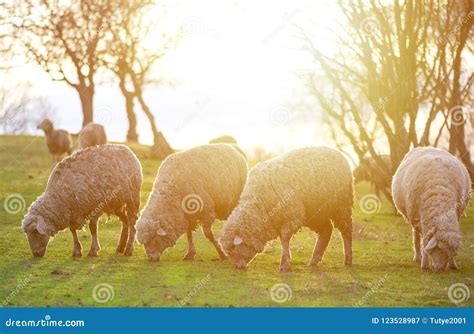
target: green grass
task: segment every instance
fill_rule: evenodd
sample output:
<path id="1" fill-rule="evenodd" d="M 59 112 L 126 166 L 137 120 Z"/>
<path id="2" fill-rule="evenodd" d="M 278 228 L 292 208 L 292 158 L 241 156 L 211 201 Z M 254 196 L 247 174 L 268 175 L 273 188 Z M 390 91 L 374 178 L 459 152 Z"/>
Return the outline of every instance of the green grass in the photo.
<path id="1" fill-rule="evenodd" d="M 229 261 L 220 262 L 214 249 L 199 230 L 195 235 L 197 255 L 194 262 L 181 261 L 186 249 L 186 238 L 181 238 L 176 246 L 165 253 L 159 263 L 150 263 L 146 259 L 143 247 L 137 244 L 133 257 L 123 257 L 114 253 L 119 234 L 120 223 L 114 218 L 106 224 L 103 216 L 99 229 L 102 250 L 98 258 L 71 259 L 72 237 L 68 231 L 58 234 L 50 243 L 46 256 L 41 259 L 33 258 L 21 227 L 21 220 L 31 202 L 43 191 L 50 171 L 53 165 L 42 138 L 22 136 L 13 137 L 3 136 L 0 140 L 0 279 L 0 303 L 10 306 L 175 306 L 182 301 L 187 306 L 203 307 L 256 306 L 440 306 L 457 307 L 448 297 L 448 288 L 455 283 L 464 283 L 474 295 L 474 205 L 470 206 L 468 212 L 461 225 L 464 241 L 464 248 L 457 258 L 460 269 L 437 274 L 423 271 L 412 261 L 411 230 L 401 217 L 393 215 L 393 210 L 385 199 L 377 214 L 364 214 L 359 207 L 359 198 L 371 192 L 367 184 L 359 185 L 356 190 L 354 245 L 354 265 L 348 269 L 342 265 L 342 247 L 338 232 L 334 234 L 323 261 L 316 270 L 307 267 L 314 241 L 314 235 L 307 230 L 303 230 L 294 237 L 291 244 L 293 259 L 291 273 L 278 272 L 280 249 L 279 240 L 269 243 L 265 252 L 257 257 L 245 271 L 234 270 Z M 147 147 L 136 144 L 133 148 L 143 165 L 145 179 L 142 194 L 142 206 L 145 202 L 160 162 L 147 159 Z M 291 290 L 292 298 L 283 303 L 277 303 L 270 298 L 270 288 L 279 283 L 287 284 Z M 113 286 L 114 297 L 106 303 L 98 303 L 93 297 L 93 290 L 100 282 Z M 13 194 L 20 194 L 26 201 L 25 209 L 15 214 L 7 213 L 4 206 L 6 198 Z M 88 230 L 79 233 L 85 255 L 90 245 Z M 474 306 L 473 296 L 462 306 Z M 214 227 L 216 234 L 220 230 L 222 222 Z"/>

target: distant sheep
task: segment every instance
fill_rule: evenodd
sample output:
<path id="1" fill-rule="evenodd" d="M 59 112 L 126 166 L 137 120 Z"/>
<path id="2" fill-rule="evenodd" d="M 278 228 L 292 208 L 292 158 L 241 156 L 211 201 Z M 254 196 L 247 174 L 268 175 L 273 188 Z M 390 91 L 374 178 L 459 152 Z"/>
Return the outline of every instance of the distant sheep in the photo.
<path id="1" fill-rule="evenodd" d="M 354 171 L 354 180 L 356 184 L 362 181 L 369 181 L 375 192 L 378 198 L 379 197 L 381 191 L 385 193 L 385 190 L 390 188 L 392 171 L 388 174 L 381 170 L 377 163 L 373 157 L 369 157 L 362 160 L 359 165 Z M 388 168 L 391 168 L 392 164 L 390 155 L 381 155 L 380 158 Z M 390 196 L 387 197 L 390 199 Z"/>
<path id="2" fill-rule="evenodd" d="M 345 157 L 337 150 L 326 147 L 313 147 L 295 150 L 257 165 L 252 169 L 238 205 L 230 215 L 222 230 L 220 241 L 226 254 L 230 256 L 236 268 L 245 268 L 255 256 L 263 251 L 267 242 L 280 237 L 282 248 L 280 270 L 289 271 L 291 259 L 289 244 L 291 237 L 304 226 L 320 234 L 309 265 L 315 266 L 322 258 L 332 234 L 333 225 L 340 230 L 344 245 L 345 265 L 352 264 L 352 229 L 353 179 L 350 167 Z"/>
<path id="3" fill-rule="evenodd" d="M 78 149 L 80 149 L 92 146 L 101 145 L 107 144 L 107 138 L 105 130 L 103 126 L 99 124 L 95 123 L 89 123 L 79 132 L 78 137 Z"/>
<path id="4" fill-rule="evenodd" d="M 227 136 L 221 136 L 210 140 L 209 143 L 209 144 L 224 143 L 233 144 L 237 144 L 237 142 L 235 138 L 231 136 L 225 135 Z"/>
<path id="5" fill-rule="evenodd" d="M 46 142 L 49 152 L 52 156 L 55 161 L 60 161 L 62 157 L 66 154 L 70 155 L 72 152 L 72 140 L 70 135 L 67 131 L 63 130 L 55 130 L 52 122 L 48 119 L 44 119 L 38 126 L 37 128 L 43 130 L 45 134 L 46 138 Z"/>
<path id="6" fill-rule="evenodd" d="M 471 181 L 468 173 L 464 165 L 448 152 L 436 148 L 427 147 L 423 148 L 415 148 L 405 156 L 393 178 L 392 191 L 395 204 L 398 210 L 413 227 L 414 261 L 421 261 L 421 268 L 430 269 L 429 258 L 431 258 L 431 268 L 435 271 L 440 271 L 448 268 L 458 268 L 454 258 L 462 245 L 459 221 L 462 213 L 467 206 L 471 196 Z"/>
<path id="7" fill-rule="evenodd" d="M 81 230 L 88 221 L 92 237 L 92 243 L 89 256 L 97 256 L 100 246 L 97 234 L 98 220 L 102 213 L 117 215 L 122 220 L 122 229 L 117 251 L 126 255 L 132 255 L 135 237 L 135 225 L 140 203 L 140 190 L 142 182 L 142 171 L 140 163 L 133 152 L 124 145 L 105 145 L 97 147 L 84 149 L 65 159 L 55 166 L 49 178 L 45 192 L 30 206 L 29 210 L 22 223 L 23 230 L 26 234 L 32 252 L 35 257 L 40 257 L 44 256 L 50 238 L 62 230 L 69 228 L 73 234 L 74 242 L 73 256 L 77 257 L 82 255 L 82 247 L 77 235 L 77 230 Z"/>
<path id="8" fill-rule="evenodd" d="M 180 235 L 187 233 L 188 249 L 185 259 L 189 260 L 193 259 L 196 253 L 192 238 L 192 233 L 200 223 L 206 237 L 215 247 L 221 259 L 225 259 L 225 255 L 213 234 L 211 227 L 216 218 L 221 220 L 226 219 L 237 203 L 247 178 L 247 164 L 242 154 L 233 145 L 221 144 L 200 146 L 171 155 L 165 159 L 160 168 L 154 184 L 153 190 L 137 224 L 137 240 L 144 245 L 149 260 L 158 261 L 165 249 L 174 246 Z"/>

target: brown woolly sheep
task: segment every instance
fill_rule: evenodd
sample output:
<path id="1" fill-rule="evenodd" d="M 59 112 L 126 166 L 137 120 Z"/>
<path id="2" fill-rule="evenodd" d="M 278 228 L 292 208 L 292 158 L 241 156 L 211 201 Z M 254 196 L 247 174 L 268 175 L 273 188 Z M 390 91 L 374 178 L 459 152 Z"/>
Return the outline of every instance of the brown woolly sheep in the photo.
<path id="1" fill-rule="evenodd" d="M 262 252 L 267 242 L 280 236 L 282 251 L 280 270 L 287 271 L 290 267 L 291 257 L 289 245 L 291 237 L 300 229 L 305 226 L 319 234 L 309 265 L 315 266 L 322 258 L 332 233 L 333 225 L 340 230 L 344 245 L 345 257 L 345 265 L 352 264 L 352 217 L 353 195 L 353 179 L 350 167 L 345 157 L 337 150 L 326 147 L 314 147 L 294 150 L 286 154 L 256 165 L 251 171 L 237 207 L 233 211 L 224 225 L 220 240 L 224 250 L 231 258 L 236 268 L 245 268 L 257 254 Z"/>
<path id="2" fill-rule="evenodd" d="M 447 268 L 457 268 L 455 257 L 462 244 L 459 223 L 461 215 L 467 206 L 471 196 L 471 182 L 468 172 L 464 165 L 449 153 L 440 149 L 429 147 L 415 148 L 406 154 L 394 176 L 392 184 L 392 191 L 395 204 L 399 211 L 412 226 L 414 257 L 414 261 L 421 261 L 421 268 L 430 269 L 429 259 L 431 259 L 431 267 L 433 271 L 441 271 Z"/>
<path id="3" fill-rule="evenodd" d="M 80 149 L 92 146 L 101 145 L 107 144 L 107 138 L 105 130 L 103 126 L 99 124 L 95 123 L 89 123 L 79 132 L 78 137 L 78 149 Z"/>
<path id="4" fill-rule="evenodd" d="M 46 138 L 46 143 L 49 152 L 52 156 L 55 161 L 60 161 L 62 157 L 66 154 L 70 155 L 72 152 L 72 140 L 70 135 L 67 131 L 63 130 L 55 130 L 52 122 L 48 119 L 44 119 L 38 126 L 37 128 L 43 130 L 45 134 Z"/>
<path id="5" fill-rule="evenodd" d="M 200 146 L 173 154 L 164 160 L 158 172 L 152 192 L 137 224 L 137 240 L 144 245 L 149 260 L 158 261 L 165 249 L 174 246 L 180 236 L 186 232 L 188 241 L 188 251 L 184 259 L 189 260 L 193 259 L 196 253 L 192 238 L 192 233 L 200 223 L 206 237 L 215 247 L 221 259 L 226 258 L 212 231 L 212 223 L 217 219 L 225 220 L 237 203 L 247 178 L 247 164 L 242 154 L 233 145 L 221 144 Z"/>
<path id="6" fill-rule="evenodd" d="M 102 213 L 113 214 L 119 217 L 122 222 L 122 229 L 117 251 L 126 255 L 132 255 L 135 236 L 135 225 L 140 203 L 140 190 L 142 182 L 142 171 L 140 163 L 133 152 L 127 147 L 123 145 L 104 145 L 84 149 L 79 151 L 57 164 L 50 175 L 45 192 L 30 206 L 29 210 L 22 223 L 23 230 L 26 234 L 32 252 L 35 257 L 40 257 L 44 256 L 50 238 L 62 230 L 69 228 L 73 234 L 74 242 L 73 257 L 81 256 L 82 247 L 77 235 L 77 230 L 81 229 L 88 221 L 92 237 L 92 242 L 89 256 L 97 256 L 100 247 L 97 234 L 98 220 Z"/>

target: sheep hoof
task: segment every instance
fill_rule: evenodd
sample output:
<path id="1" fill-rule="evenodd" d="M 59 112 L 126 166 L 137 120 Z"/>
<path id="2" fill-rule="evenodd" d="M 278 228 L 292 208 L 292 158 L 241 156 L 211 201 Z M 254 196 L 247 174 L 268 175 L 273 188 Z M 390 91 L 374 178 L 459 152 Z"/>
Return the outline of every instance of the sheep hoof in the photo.
<path id="1" fill-rule="evenodd" d="M 72 257 L 75 258 L 82 257 L 82 253 L 81 250 L 74 250 L 72 254 Z"/>
<path id="2" fill-rule="evenodd" d="M 88 254 L 89 257 L 96 257 L 98 256 L 98 252 L 97 250 L 93 250 L 91 249 Z"/>
<path id="3" fill-rule="evenodd" d="M 133 247 L 127 247 L 124 253 L 122 254 L 125 256 L 131 256 L 133 253 Z"/>
<path id="4" fill-rule="evenodd" d="M 420 262 L 421 260 L 421 256 L 420 255 L 416 255 L 413 257 L 413 261 L 416 262 Z"/>
<path id="5" fill-rule="evenodd" d="M 351 266 L 352 264 L 352 259 L 348 260 L 345 260 L 344 263 L 345 266 Z"/>
<path id="6" fill-rule="evenodd" d="M 319 260 L 310 260 L 307 264 L 308 267 L 317 267 L 317 266 L 319 262 Z"/>
<path id="7" fill-rule="evenodd" d="M 288 272 L 290 269 L 290 264 L 288 263 L 283 263 L 285 264 L 281 264 L 279 270 L 280 268 L 280 272 Z"/>
<path id="8" fill-rule="evenodd" d="M 116 254 L 117 253 L 123 254 L 124 252 L 124 248 L 126 247 L 122 246 L 117 246 L 116 250 Z"/>
<path id="9" fill-rule="evenodd" d="M 190 253 L 188 253 L 184 256 L 183 260 L 188 261 L 194 260 L 195 254 L 197 253 L 188 252 Z"/>
<path id="10" fill-rule="evenodd" d="M 225 260 L 229 258 L 224 254 L 219 254 L 219 256 L 220 260 L 224 261 Z"/>

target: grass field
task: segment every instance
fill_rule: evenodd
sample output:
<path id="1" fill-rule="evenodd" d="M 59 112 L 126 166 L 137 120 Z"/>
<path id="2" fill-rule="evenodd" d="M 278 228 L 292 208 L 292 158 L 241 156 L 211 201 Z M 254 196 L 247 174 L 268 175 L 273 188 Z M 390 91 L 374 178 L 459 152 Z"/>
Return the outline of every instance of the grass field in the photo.
<path id="1" fill-rule="evenodd" d="M 194 262 L 181 261 L 186 249 L 185 237 L 181 238 L 176 246 L 165 253 L 159 263 L 148 263 L 142 246 L 137 244 L 133 257 L 124 257 L 114 253 L 121 226 L 115 217 L 106 224 L 106 217 L 102 217 L 99 233 L 102 250 L 98 258 L 71 259 L 72 237 L 69 231 L 60 232 L 50 243 L 45 258 L 33 259 L 21 225 L 22 218 L 31 202 L 43 191 L 53 164 L 42 138 L 21 136 L 15 137 L 2 136 L 0 140 L 0 302 L 5 306 L 131 306 L 138 307 L 159 306 L 230 307 L 253 306 L 287 307 L 308 306 L 457 306 L 448 296 L 448 288 L 456 283 L 463 283 L 473 294 L 474 280 L 474 205 L 470 205 L 467 215 L 462 221 L 464 248 L 457 258 L 460 269 L 437 274 L 423 271 L 412 261 L 411 230 L 401 217 L 393 215 L 393 210 L 385 199 L 376 213 L 363 213 L 360 207 L 360 199 L 371 192 L 367 184 L 357 185 L 354 218 L 354 265 L 349 268 L 343 266 L 342 245 L 338 233 L 334 233 L 324 259 L 317 269 L 306 267 L 314 244 L 314 235 L 307 230 L 303 230 L 294 237 L 291 244 L 293 259 L 291 272 L 283 273 L 278 272 L 280 249 L 279 240 L 271 242 L 264 253 L 258 256 L 245 271 L 234 270 L 229 261 L 220 262 L 214 249 L 199 230 L 195 235 L 197 255 Z M 142 190 L 142 206 L 146 200 L 160 162 L 146 158 L 147 147 L 138 145 L 133 147 L 142 162 L 144 173 L 144 184 Z M 90 236 L 87 229 L 79 233 L 85 256 L 90 245 Z M 470 298 L 457 305 L 474 306 L 474 298 Z M 14 207 L 14 195 L 20 199 L 19 207 Z M 217 235 L 223 223 L 219 223 L 214 228 Z"/>

